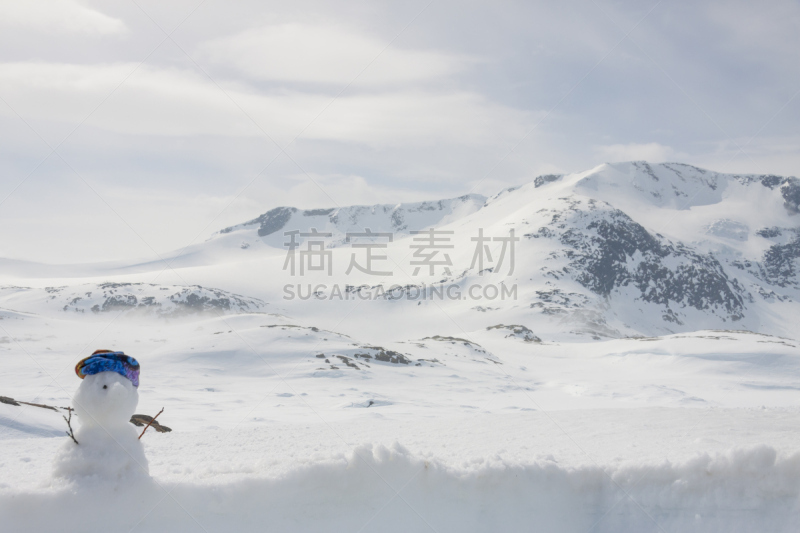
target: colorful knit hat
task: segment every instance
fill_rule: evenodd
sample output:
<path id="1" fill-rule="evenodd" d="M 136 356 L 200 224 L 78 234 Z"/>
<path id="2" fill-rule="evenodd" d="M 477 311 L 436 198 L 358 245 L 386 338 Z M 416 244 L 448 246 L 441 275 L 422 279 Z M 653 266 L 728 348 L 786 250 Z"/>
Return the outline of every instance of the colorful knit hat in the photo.
<path id="1" fill-rule="evenodd" d="M 139 378 L 140 366 L 135 358 L 125 355 L 124 352 L 117 352 L 106 350 L 97 350 L 90 356 L 80 361 L 76 366 L 75 370 L 77 375 L 82 379 L 86 376 L 108 371 L 115 372 L 129 379 L 135 387 L 139 387 Z"/>

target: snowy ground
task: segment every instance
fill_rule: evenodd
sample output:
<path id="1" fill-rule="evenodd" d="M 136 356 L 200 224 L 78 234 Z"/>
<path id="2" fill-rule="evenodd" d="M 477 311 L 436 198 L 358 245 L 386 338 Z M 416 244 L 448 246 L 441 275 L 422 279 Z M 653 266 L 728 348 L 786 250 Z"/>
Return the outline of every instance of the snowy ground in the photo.
<path id="1" fill-rule="evenodd" d="M 79 384 L 74 364 L 97 349 L 124 350 L 142 363 L 138 413 L 152 415 L 165 408 L 160 420 L 172 433 L 147 432 L 143 440 L 150 477 L 142 480 L 55 476 L 54 459 L 71 446 L 60 413 L 0 403 L 0 521 L 2 531 L 410 531 L 707 532 L 796 531 L 800 518 L 800 344 L 796 330 L 798 286 L 794 269 L 795 213 L 785 210 L 783 191 L 759 180 L 658 167 L 659 176 L 641 173 L 641 165 L 623 164 L 502 192 L 478 210 L 469 197 L 441 213 L 399 207 L 406 230 L 433 217 L 454 232 L 453 274 L 444 281 L 465 290 L 471 283 L 518 285 L 518 298 L 506 300 L 357 298 L 285 300 L 285 284 L 358 286 L 434 284 L 441 277 L 408 274 L 409 236 L 397 239 L 385 251 L 396 268 L 387 278 L 345 273 L 353 249 L 341 246 L 344 225 L 395 223 L 388 209 L 351 208 L 352 218 L 319 229 L 337 232 L 333 274 L 311 272 L 300 280 L 286 273 L 279 235 L 256 233 L 276 221 L 266 216 L 178 252 L 129 264 L 45 265 L 0 259 L 0 396 L 59 406 L 69 405 Z M 620 285 L 604 297 L 576 281 L 575 251 L 548 233 L 589 230 L 595 216 L 606 217 L 636 251 L 619 261 L 620 276 L 642 265 L 673 278 L 671 287 Z M 490 234 L 539 235 L 520 241 L 515 274 L 475 272 L 470 236 L 483 227 Z M 682 246 L 659 244 L 646 264 L 640 255 L 639 227 L 586 198 L 614 200 Z M 781 275 L 769 282 L 756 264 L 767 250 L 784 252 Z M 723 267 L 709 268 L 719 259 L 741 302 L 732 302 L 715 294 Z M 323 224 L 328 215 L 291 211 L 289 219 Z M 657 303 L 658 290 L 692 299 Z M 673 205 L 672 196 L 691 199 L 695 206 Z M 765 195 L 765 200 L 744 210 L 753 194 Z"/>
<path id="2" fill-rule="evenodd" d="M 409 365 L 354 356 L 372 353 L 366 343 L 285 317 L 266 313 L 199 317 L 182 321 L 104 317 L 44 317 L 5 312 L 0 323 L 4 396 L 65 406 L 79 382 L 73 371 L 75 361 L 96 347 L 124 346 L 143 363 L 138 412 L 153 414 L 165 406 L 162 422 L 175 430 L 167 434 L 148 433 L 144 438 L 152 483 L 108 486 L 99 480 L 67 481 L 53 478 L 53 457 L 68 442 L 60 415 L 32 407 L 0 406 L 0 510 L 13 531 L 90 530 L 88 523 L 108 521 L 114 531 L 477 531 L 500 530 L 583 531 L 792 531 L 799 517 L 800 476 L 797 342 L 792 340 L 739 332 L 699 332 L 665 337 L 585 342 L 530 342 L 492 330 L 467 331 L 471 341 L 432 339 L 386 343 L 382 348 L 409 355 Z M 85 517 L 87 504 L 102 509 Z"/>

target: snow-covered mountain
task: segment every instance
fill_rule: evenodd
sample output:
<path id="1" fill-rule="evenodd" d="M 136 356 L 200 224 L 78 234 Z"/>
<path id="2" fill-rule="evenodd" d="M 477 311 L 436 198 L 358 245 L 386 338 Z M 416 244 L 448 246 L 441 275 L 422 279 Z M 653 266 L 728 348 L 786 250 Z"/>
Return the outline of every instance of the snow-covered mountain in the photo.
<path id="1" fill-rule="evenodd" d="M 492 220 L 524 237 L 520 247 L 524 262 L 531 304 L 543 314 L 569 314 L 571 309 L 592 310 L 603 325 L 630 334 L 632 329 L 648 334 L 706 327 L 759 330 L 783 327 L 768 317 L 790 310 L 774 303 L 790 304 L 796 317 L 798 293 L 797 260 L 800 255 L 799 179 L 766 175 L 739 175 L 721 174 L 682 164 L 649 165 L 643 161 L 602 166 L 558 179 L 531 183 L 491 200 L 478 216 L 480 225 Z M 575 293 L 569 303 L 563 297 L 564 291 Z M 515 281 L 526 286 L 521 274 Z"/>
<path id="2" fill-rule="evenodd" d="M 800 180 L 791 176 L 723 174 L 677 163 L 632 162 L 601 165 L 581 173 L 539 176 L 523 186 L 508 188 L 489 198 L 473 194 L 442 201 L 305 210 L 288 207 L 274 208 L 255 219 L 220 230 L 204 243 L 170 257 L 167 271 L 184 272 L 171 280 L 175 290 L 160 288 L 142 298 L 133 293 L 90 302 L 86 294 L 98 295 L 106 283 L 146 283 L 147 269 L 165 271 L 164 262 L 140 263 L 133 269 L 117 268 L 107 279 L 97 280 L 96 270 L 91 274 L 97 290 L 59 281 L 58 286 L 70 284 L 58 298 L 58 309 L 105 309 L 121 299 L 137 298 L 137 309 L 157 295 L 173 295 L 182 284 L 213 286 L 247 296 L 196 294 L 196 301 L 231 302 L 230 312 L 260 309 L 259 300 L 281 305 L 296 315 L 329 317 L 330 307 L 314 307 L 325 291 L 316 291 L 313 298 L 285 302 L 285 284 L 310 283 L 312 278 L 296 277 L 287 272 L 285 231 L 321 232 L 333 265 L 331 275 L 313 278 L 313 282 L 339 286 L 359 297 L 380 287 L 382 303 L 370 302 L 354 313 L 367 321 L 384 312 L 402 312 L 410 294 L 425 286 L 456 285 L 460 297 L 447 298 L 436 306 L 480 330 L 502 324 L 520 325 L 545 340 L 573 334 L 594 338 L 657 335 L 706 329 L 735 329 L 791 336 L 794 318 L 800 315 L 800 264 Z M 376 276 L 352 268 L 355 255 L 364 251 L 351 247 L 346 234 L 367 231 L 393 234 L 378 253 L 387 255 Z M 431 253 L 415 249 L 421 237 L 409 233 L 427 228 L 445 232 L 448 248 L 439 250 L 433 274 L 417 263 Z M 506 238 L 514 231 L 514 272 L 510 272 L 510 251 L 499 269 L 503 241 L 487 241 L 486 264 L 476 261 L 476 237 Z M 472 285 L 514 288 L 514 298 L 472 300 L 467 293 Z M 435 322 L 434 314 L 413 301 L 404 318 L 427 326 Z M 174 310 L 193 310 L 192 305 L 160 299 L 159 315 L 170 315 Z M 53 300 L 44 287 L 29 295 L 24 311 L 36 308 L 31 299 Z M 458 330 L 425 330 L 425 335 L 460 335 Z M 4 307 L 15 309 L 6 298 Z"/>
<path id="3" fill-rule="evenodd" d="M 477 206 L 477 197 L 458 199 L 460 210 L 447 203 L 426 203 L 403 209 L 403 224 L 396 223 L 389 206 L 305 212 L 287 208 L 278 208 L 248 223 L 222 231 L 260 233 L 267 239 L 282 229 L 331 231 L 328 247 L 346 247 L 344 232 L 378 228 L 396 234 L 388 249 L 394 275 L 382 277 L 336 271 L 331 282 L 354 285 L 368 291 L 400 283 L 406 294 L 426 284 L 458 284 L 463 294 L 473 284 L 517 286 L 517 299 L 469 306 L 469 313 L 484 313 L 487 328 L 501 322 L 525 325 L 536 333 L 567 332 L 603 337 L 664 334 L 701 329 L 740 329 L 786 335 L 793 330 L 791 317 L 800 315 L 797 268 L 800 255 L 800 180 L 791 176 L 723 174 L 677 163 L 653 165 L 643 162 L 607 164 L 576 174 L 541 176 L 522 186 L 506 189 Z M 428 227 L 448 232 L 452 249 L 439 251 L 450 259 L 449 274 L 440 268 L 428 276 L 426 267 L 415 275 L 410 252 L 415 242 L 407 233 L 408 227 Z M 508 274 L 509 261 L 495 272 L 502 245 L 491 241 L 495 263 L 474 264 L 477 234 L 495 237 L 508 236 L 512 230 L 520 240 L 515 247 L 515 272 Z M 339 249 L 333 260 L 345 267 L 353 251 Z M 459 313 L 465 302 L 451 300 L 440 304 Z M 396 293 L 384 297 L 393 301 L 404 298 Z M 270 246 L 281 247 L 283 242 L 269 240 Z M 462 216 L 440 216 L 444 211 Z"/>
<path id="4" fill-rule="evenodd" d="M 409 228 L 431 227 L 452 232 L 449 273 L 412 276 L 412 265 L 395 260 L 405 285 L 413 287 L 426 283 L 458 283 L 465 290 L 474 283 L 517 285 L 518 300 L 493 303 L 491 310 L 513 315 L 514 322 L 528 325 L 535 331 L 555 329 L 600 336 L 649 335 L 706 328 L 739 329 L 785 333 L 792 327 L 783 317 L 798 315 L 798 258 L 800 254 L 800 180 L 791 176 L 722 174 L 679 163 L 652 165 L 645 162 L 605 164 L 577 174 L 540 176 L 527 184 L 502 191 L 480 205 L 480 196 L 402 206 L 351 207 L 334 210 L 301 211 L 291 208 L 277 208 L 252 221 L 223 230 L 221 234 L 238 232 L 266 239 L 287 228 L 308 232 L 311 228 L 334 233 L 327 242 L 329 247 L 345 246 L 344 233 L 352 231 L 391 231 L 396 236 L 389 253 L 395 257 L 409 256 Z M 521 240 L 515 245 L 516 271 L 510 276 L 488 264 L 481 273 L 473 262 L 477 232 L 498 237 L 513 230 Z M 338 278 L 339 282 L 371 287 L 399 282 L 395 278 L 377 280 L 369 276 Z M 271 239 L 268 244 L 280 248 L 284 241 Z"/>

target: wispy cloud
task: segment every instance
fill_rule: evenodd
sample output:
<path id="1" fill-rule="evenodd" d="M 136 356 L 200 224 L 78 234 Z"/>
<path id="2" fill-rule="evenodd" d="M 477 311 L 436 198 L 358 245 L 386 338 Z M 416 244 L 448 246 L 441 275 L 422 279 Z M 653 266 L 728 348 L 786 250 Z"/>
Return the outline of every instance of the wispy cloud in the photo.
<path id="1" fill-rule="evenodd" d="M 119 91 L 88 120 L 87 124 L 116 133 L 163 136 L 215 135 L 220 136 L 263 136 L 265 132 L 276 140 L 287 143 L 304 129 L 332 100 L 331 95 L 294 90 L 259 91 L 247 85 L 221 80 L 225 92 L 201 74 L 189 70 L 143 66 L 136 71 Z M 407 90 L 394 89 L 377 93 L 346 95 L 339 98 L 303 134 L 303 138 L 365 145 L 373 147 L 435 145 L 487 145 L 519 138 L 525 131 L 528 113 L 497 104 L 478 94 L 460 91 Z M 0 91 L 13 108 L 28 118 L 76 123 L 83 119 L 95 105 L 135 68 L 135 64 L 85 65 L 42 63 L 0 63 Z M 13 117 L 9 108 L 0 108 L 0 113 Z M 231 100 L 242 106 L 243 113 Z"/>
<path id="2" fill-rule="evenodd" d="M 81 33 L 107 35 L 125 33 L 127 28 L 123 21 L 86 6 L 74 0 L 0 0 L 0 27 L 21 27 L 42 32 L 73 33 Z"/>
<path id="3" fill-rule="evenodd" d="M 237 69 L 244 76 L 249 79 L 331 84 L 341 87 L 357 79 L 358 86 L 364 86 L 404 84 L 445 78 L 464 69 L 475 60 L 466 57 L 429 50 L 419 50 L 388 46 L 389 40 L 379 39 L 338 26 L 317 24 L 288 23 L 248 29 L 236 34 L 204 42 L 197 49 L 214 64 Z"/>

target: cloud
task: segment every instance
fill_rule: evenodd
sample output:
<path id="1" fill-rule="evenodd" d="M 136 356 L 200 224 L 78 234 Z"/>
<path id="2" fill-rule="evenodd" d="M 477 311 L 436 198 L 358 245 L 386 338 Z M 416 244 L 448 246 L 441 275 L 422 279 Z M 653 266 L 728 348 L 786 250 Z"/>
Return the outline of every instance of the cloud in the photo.
<path id="1" fill-rule="evenodd" d="M 201 53 L 215 64 L 234 67 L 246 76 L 252 79 L 345 85 L 357 78 L 358 85 L 386 85 L 408 83 L 444 78 L 464 69 L 472 61 L 467 58 L 433 51 L 403 49 L 380 40 L 338 27 L 323 25 L 289 23 L 253 29 L 203 43 L 198 47 Z"/>
<path id="2" fill-rule="evenodd" d="M 0 26 L 13 27 L 22 27 L 43 32 L 85 33 L 106 35 L 123 33 L 128 30 L 122 21 L 80 4 L 74 0 L 0 0 Z"/>
<path id="3" fill-rule="evenodd" d="M 327 94 L 290 91 L 260 92 L 241 84 L 221 82 L 230 98 L 204 76 L 192 71 L 141 66 L 137 70 L 135 64 L 83 65 L 26 62 L 0 64 L 0 91 L 11 106 L 26 118 L 72 122 L 82 121 L 121 81 L 126 81 L 88 120 L 87 124 L 118 133 L 163 136 L 217 135 L 228 136 L 262 136 L 264 131 L 278 142 L 286 143 L 314 121 L 303 134 L 304 139 L 354 143 L 372 147 L 492 144 L 520 138 L 524 133 L 529 114 L 493 103 L 481 95 L 464 91 L 448 92 L 425 90 L 344 96 L 334 100 Z M 0 108 L 0 113 L 12 116 L 11 110 Z"/>
<path id="4" fill-rule="evenodd" d="M 615 162 L 637 160 L 645 160 L 652 163 L 666 162 L 674 159 L 677 155 L 675 151 L 672 147 L 663 145 L 655 142 L 640 144 L 641 143 L 618 144 L 599 146 L 595 150 L 600 158 L 607 162 Z"/>
<path id="5" fill-rule="evenodd" d="M 695 157 L 693 163 L 699 166 L 723 172 L 756 173 L 754 174 L 772 173 L 796 176 L 800 175 L 800 134 L 781 136 L 772 136 L 754 139 L 744 138 L 719 143 L 715 151 Z"/>

